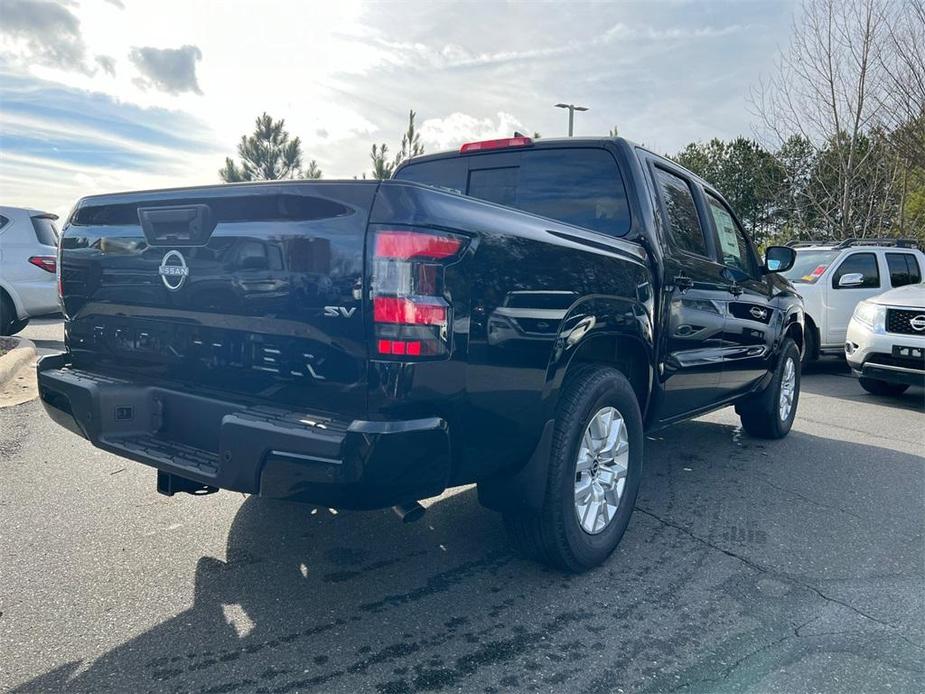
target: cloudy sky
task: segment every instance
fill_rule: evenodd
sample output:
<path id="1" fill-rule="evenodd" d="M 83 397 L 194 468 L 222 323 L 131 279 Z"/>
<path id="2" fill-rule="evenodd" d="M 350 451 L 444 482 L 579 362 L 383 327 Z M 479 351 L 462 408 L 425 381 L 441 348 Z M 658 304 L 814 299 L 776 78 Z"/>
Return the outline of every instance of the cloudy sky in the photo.
<path id="1" fill-rule="evenodd" d="M 510 135 L 515 128 L 554 137 L 566 134 L 567 114 L 552 105 L 563 100 L 592 108 L 576 117 L 577 135 L 603 134 L 616 124 L 622 134 L 660 151 L 673 152 L 690 141 L 753 134 L 747 89 L 771 69 L 776 51 L 787 43 L 793 6 L 789 1 L 595 3 L 487 2 L 473 3 L 258 0 L 0 0 L 0 195 L 1 203 L 45 208 L 63 215 L 80 195 L 106 191 L 218 182 L 217 170 L 262 110 L 286 121 L 291 134 L 301 136 L 306 157 L 316 159 L 327 177 L 351 177 L 369 170 L 368 152 L 373 141 L 397 145 L 410 108 L 416 109 L 426 151 L 450 148 L 469 140 Z"/>

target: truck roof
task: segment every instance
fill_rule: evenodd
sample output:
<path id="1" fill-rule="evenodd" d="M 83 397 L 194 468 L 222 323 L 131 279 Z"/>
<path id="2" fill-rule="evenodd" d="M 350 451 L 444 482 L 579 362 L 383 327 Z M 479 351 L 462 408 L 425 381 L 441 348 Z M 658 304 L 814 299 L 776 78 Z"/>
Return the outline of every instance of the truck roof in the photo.
<path id="1" fill-rule="evenodd" d="M 510 147 L 512 151 L 527 149 L 534 150 L 541 149 L 591 147 L 600 147 L 606 145 L 615 145 L 624 147 L 630 150 L 640 149 L 657 158 L 669 162 L 674 166 L 684 170 L 688 175 L 711 190 L 716 190 L 715 186 L 690 170 L 660 154 L 655 152 L 624 137 L 594 136 L 576 136 L 574 137 L 544 137 L 536 139 L 531 137 L 532 144 L 527 147 Z M 507 148 L 487 149 L 483 151 L 463 152 L 458 148 L 418 156 L 405 160 L 396 171 L 407 166 L 430 161 L 453 158 L 496 154 L 504 152 Z"/>
<path id="2" fill-rule="evenodd" d="M 622 137 L 615 137 L 593 136 L 534 138 L 528 136 L 532 141 L 531 149 L 539 149 L 569 147 L 599 147 L 605 144 L 624 143 L 630 147 L 639 147 L 634 143 Z M 445 150 L 433 153 L 419 155 L 403 163 L 417 163 L 425 161 L 462 156 L 460 148 Z M 497 153 L 505 150 L 501 148 L 476 152 L 465 153 L 465 156 L 476 156 L 480 154 Z"/>

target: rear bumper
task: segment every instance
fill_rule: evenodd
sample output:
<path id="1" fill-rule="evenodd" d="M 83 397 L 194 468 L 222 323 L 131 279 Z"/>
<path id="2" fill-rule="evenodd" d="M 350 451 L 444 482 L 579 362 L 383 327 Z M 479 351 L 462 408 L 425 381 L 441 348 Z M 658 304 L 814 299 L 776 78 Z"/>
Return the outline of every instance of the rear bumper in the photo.
<path id="1" fill-rule="evenodd" d="M 97 447 L 175 475 L 213 487 L 340 508 L 378 508 L 436 495 L 445 489 L 450 473 L 450 447 L 448 426 L 441 417 L 396 421 L 338 421 L 324 415 L 236 403 L 217 396 L 191 393 L 174 386 L 123 380 L 72 368 L 64 354 L 41 358 L 38 367 L 39 394 L 45 410 L 55 422 L 91 441 Z"/>

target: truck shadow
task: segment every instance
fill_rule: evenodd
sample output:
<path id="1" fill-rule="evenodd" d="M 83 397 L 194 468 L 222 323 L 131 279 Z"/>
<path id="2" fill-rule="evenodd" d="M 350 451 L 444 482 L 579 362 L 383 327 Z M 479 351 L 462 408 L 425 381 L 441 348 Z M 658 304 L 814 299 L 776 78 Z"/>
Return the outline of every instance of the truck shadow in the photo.
<path id="1" fill-rule="evenodd" d="M 508 688 L 569 689 L 578 685 L 611 692 L 619 682 L 695 668 L 717 652 L 727 661 L 754 646 L 731 634 L 745 627 L 773 635 L 777 629 L 791 630 L 790 614 L 819 599 L 805 591 L 762 597 L 754 570 L 731 557 L 738 552 L 756 563 L 790 565 L 796 544 L 811 552 L 799 522 L 793 537 L 766 538 L 783 516 L 814 524 L 827 515 L 786 492 L 769 495 L 761 478 L 790 465 L 766 454 L 775 445 L 746 439 L 732 426 L 697 420 L 650 439 L 639 508 L 617 553 L 604 567 L 581 576 L 566 576 L 521 559 L 509 548 L 498 517 L 481 509 L 471 488 L 439 499 L 419 523 L 403 526 L 390 512 L 342 513 L 250 497 L 242 503 L 228 534 L 226 558 L 200 557 L 195 570 L 193 605 L 89 663 L 73 661 L 20 686 L 16 691 L 275 691 L 429 691 L 498 685 Z M 776 448 L 800 453 L 798 460 L 858 461 L 872 475 L 884 450 L 796 433 Z M 850 532 L 855 553 L 876 553 L 877 536 L 859 537 L 853 520 L 835 513 L 830 522 Z M 907 465 L 913 473 L 915 458 L 890 451 L 889 465 Z M 601 649 L 613 655 L 605 669 L 596 666 Z M 699 650 L 675 648 L 674 642 L 706 644 Z M 910 481 L 910 506 L 921 486 Z"/>

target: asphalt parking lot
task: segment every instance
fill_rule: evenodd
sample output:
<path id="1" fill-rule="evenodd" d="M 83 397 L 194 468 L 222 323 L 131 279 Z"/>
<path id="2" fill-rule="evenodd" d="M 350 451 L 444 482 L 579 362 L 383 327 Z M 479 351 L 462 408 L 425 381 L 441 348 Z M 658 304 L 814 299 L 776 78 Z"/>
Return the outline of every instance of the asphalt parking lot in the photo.
<path id="1" fill-rule="evenodd" d="M 648 692 L 685 691 L 848 692 L 925 691 L 925 419 L 922 388 L 893 399 L 868 396 L 836 360 L 805 374 L 798 415 L 792 435 L 778 443 L 749 439 L 730 409 L 657 433 L 647 443 L 646 470 L 636 512 L 619 550 L 605 566 L 582 576 L 565 576 L 521 559 L 510 550 L 498 516 L 480 508 L 473 489 L 455 490 L 432 502 L 422 521 L 403 527 L 391 512 L 339 513 L 224 492 L 203 498 L 157 496 L 153 470 L 101 452 L 49 422 L 36 400 L 0 412 L 0 691 L 358 692 L 515 691 Z M 44 350 L 60 349 L 60 323 L 42 320 L 24 332 Z"/>

